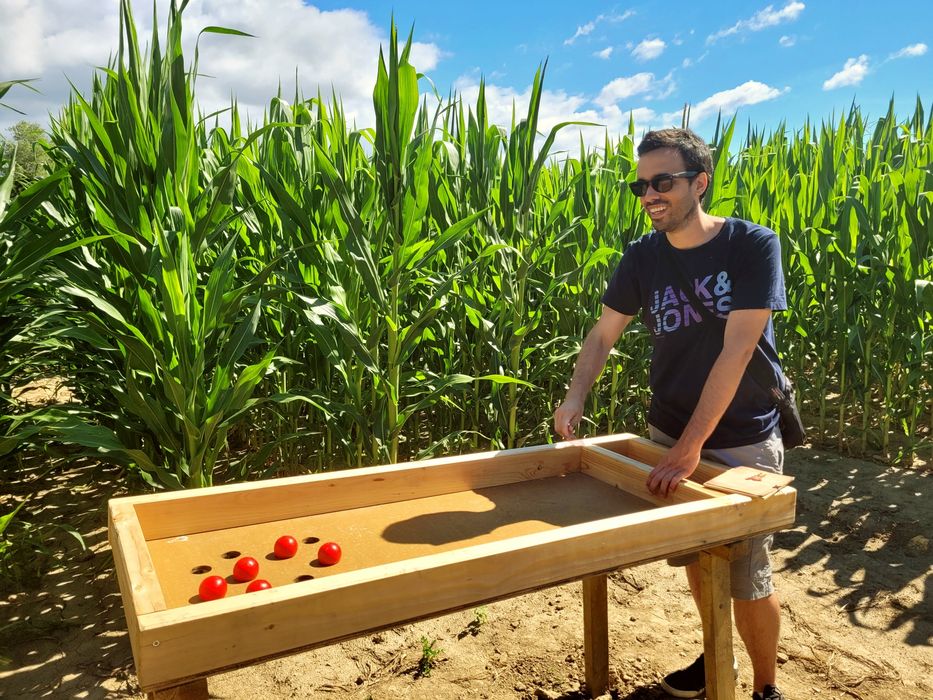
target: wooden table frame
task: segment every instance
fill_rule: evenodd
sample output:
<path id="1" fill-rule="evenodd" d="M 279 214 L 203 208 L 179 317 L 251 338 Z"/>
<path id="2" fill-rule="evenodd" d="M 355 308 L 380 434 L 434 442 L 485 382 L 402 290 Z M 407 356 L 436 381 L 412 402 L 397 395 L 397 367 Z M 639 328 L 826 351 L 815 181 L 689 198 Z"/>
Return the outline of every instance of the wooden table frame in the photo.
<path id="1" fill-rule="evenodd" d="M 527 448 L 172 493 L 114 499 L 109 505 L 109 531 L 140 686 L 153 700 L 207 698 L 207 675 L 369 634 L 376 631 L 577 580 L 583 580 L 586 687 L 594 697 L 608 689 L 608 643 L 607 572 L 689 552 L 700 552 L 701 600 L 708 699 L 734 699 L 728 545 L 754 535 L 783 529 L 793 523 L 796 492 L 787 486 L 765 500 L 715 492 L 700 483 L 722 472 L 716 465 L 702 461 L 690 482 L 684 482 L 670 499 L 658 499 L 645 489 L 646 474 L 668 449 L 634 435 L 622 434 Z M 347 572 L 302 584 L 183 607 L 167 607 L 147 545 L 149 540 L 306 516 L 325 509 L 340 510 L 576 473 L 581 472 L 660 506 L 647 510 Z"/>

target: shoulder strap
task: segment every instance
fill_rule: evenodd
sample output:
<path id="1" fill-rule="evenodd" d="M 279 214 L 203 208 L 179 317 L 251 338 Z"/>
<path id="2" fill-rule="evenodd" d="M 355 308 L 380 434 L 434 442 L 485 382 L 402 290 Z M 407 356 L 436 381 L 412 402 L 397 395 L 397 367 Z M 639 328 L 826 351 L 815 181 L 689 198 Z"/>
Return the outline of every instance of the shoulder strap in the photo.
<path id="1" fill-rule="evenodd" d="M 761 348 L 761 340 L 759 340 L 754 353 L 746 368 L 747 373 L 763 388 L 773 393 L 777 390 L 776 399 L 783 399 L 787 382 L 782 373 L 775 371 L 774 367 Z M 677 280 L 691 304 L 706 320 L 716 322 L 725 325 L 725 320 L 714 314 L 699 298 L 693 286 L 688 280 L 675 256 L 669 251 L 670 245 L 667 240 L 661 240 L 660 245 L 663 259 L 674 273 Z"/>

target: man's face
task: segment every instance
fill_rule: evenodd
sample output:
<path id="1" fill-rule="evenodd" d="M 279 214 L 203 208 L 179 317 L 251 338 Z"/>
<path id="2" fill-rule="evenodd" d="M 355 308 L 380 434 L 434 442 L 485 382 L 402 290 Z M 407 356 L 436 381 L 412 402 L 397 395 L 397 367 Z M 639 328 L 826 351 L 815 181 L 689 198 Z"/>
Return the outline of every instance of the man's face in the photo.
<path id="1" fill-rule="evenodd" d="M 650 185 L 645 195 L 640 198 L 642 206 L 650 218 L 655 230 L 672 233 L 685 226 L 699 213 L 700 194 L 706 186 L 706 175 L 702 174 L 692 178 L 674 178 L 672 189 L 660 194 Z M 661 148 L 648 152 L 639 158 L 637 166 L 637 178 L 649 181 L 657 175 L 678 173 L 687 170 L 686 166 L 679 152 L 673 148 Z"/>

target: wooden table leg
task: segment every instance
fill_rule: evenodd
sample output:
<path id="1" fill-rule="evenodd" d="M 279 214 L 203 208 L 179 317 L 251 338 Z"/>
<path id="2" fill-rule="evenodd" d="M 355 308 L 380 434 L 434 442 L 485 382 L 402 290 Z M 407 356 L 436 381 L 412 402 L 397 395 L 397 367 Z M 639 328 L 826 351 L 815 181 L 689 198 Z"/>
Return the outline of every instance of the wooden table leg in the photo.
<path id="1" fill-rule="evenodd" d="M 608 690 L 609 672 L 607 578 L 606 573 L 583 578 L 584 628 L 584 646 L 585 680 L 588 691 L 594 699 Z"/>
<path id="2" fill-rule="evenodd" d="M 147 693 L 147 700 L 208 700 L 209 696 L 207 684 L 207 678 L 202 678 L 191 682 L 161 690 Z"/>
<path id="3" fill-rule="evenodd" d="M 706 686 L 706 696 L 708 700 L 735 700 L 735 682 L 733 668 L 733 651 L 730 578 L 730 563 L 727 558 L 710 552 L 700 552 L 699 559 L 701 582 L 700 588 L 701 612 L 703 627 Z"/>

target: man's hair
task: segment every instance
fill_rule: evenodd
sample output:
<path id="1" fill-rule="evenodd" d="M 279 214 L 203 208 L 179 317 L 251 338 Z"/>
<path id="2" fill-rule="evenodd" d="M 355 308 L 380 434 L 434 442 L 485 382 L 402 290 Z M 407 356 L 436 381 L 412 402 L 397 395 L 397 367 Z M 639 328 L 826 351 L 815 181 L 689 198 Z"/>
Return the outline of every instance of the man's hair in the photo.
<path id="1" fill-rule="evenodd" d="M 672 148 L 678 151 L 684 162 L 686 170 L 694 170 L 707 173 L 710 181 L 702 197 L 705 200 L 710 189 L 713 173 L 712 155 L 708 146 L 696 133 L 688 129 L 674 128 L 652 131 L 647 132 L 637 147 L 637 155 L 641 156 L 656 149 L 665 148 Z"/>

